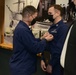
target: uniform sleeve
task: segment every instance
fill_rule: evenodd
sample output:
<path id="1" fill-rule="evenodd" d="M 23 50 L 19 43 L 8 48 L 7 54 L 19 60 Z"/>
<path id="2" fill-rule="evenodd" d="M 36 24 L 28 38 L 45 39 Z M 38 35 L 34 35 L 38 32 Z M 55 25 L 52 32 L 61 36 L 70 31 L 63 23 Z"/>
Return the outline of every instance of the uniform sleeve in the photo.
<path id="1" fill-rule="evenodd" d="M 50 45 L 48 41 L 46 45 L 45 51 L 49 52 L 50 48 L 49 47 Z M 43 51 L 41 58 L 41 60 L 44 60 L 45 61 L 44 53 Z"/>
<path id="2" fill-rule="evenodd" d="M 58 37 L 59 35 L 58 40 L 55 47 L 53 47 L 52 56 L 51 60 L 50 60 L 49 64 L 52 65 L 53 68 L 57 63 L 60 63 L 60 57 L 63 46 L 65 40 L 66 34 L 68 27 L 66 27 L 64 28 L 59 31 L 59 33 Z"/>
<path id="3" fill-rule="evenodd" d="M 45 39 L 41 41 L 39 41 L 33 37 L 32 32 L 31 35 L 28 31 L 24 30 L 23 32 L 24 34 L 22 36 L 22 40 L 25 47 L 31 52 L 36 53 L 34 54 L 40 53 L 44 51 L 46 46 L 46 40 Z"/>
<path id="4" fill-rule="evenodd" d="M 36 38 L 36 39 L 38 42 L 42 40 L 40 38 Z"/>

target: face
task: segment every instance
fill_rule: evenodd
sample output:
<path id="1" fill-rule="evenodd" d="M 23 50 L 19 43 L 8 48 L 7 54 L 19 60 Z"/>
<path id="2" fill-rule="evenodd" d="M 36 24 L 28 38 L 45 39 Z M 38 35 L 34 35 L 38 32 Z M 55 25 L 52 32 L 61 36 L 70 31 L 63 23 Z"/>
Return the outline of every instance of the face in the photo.
<path id="1" fill-rule="evenodd" d="M 72 0 L 72 1 L 76 6 L 76 0 Z"/>
<path id="2" fill-rule="evenodd" d="M 37 17 L 38 13 L 37 12 L 35 13 L 29 17 L 30 22 L 31 21 Z"/>
<path id="3" fill-rule="evenodd" d="M 31 26 L 35 24 L 36 22 L 36 18 L 38 14 L 36 11 L 33 15 L 29 15 L 28 20 L 28 21 Z"/>
<path id="4" fill-rule="evenodd" d="M 55 14 L 54 7 L 50 7 L 48 10 L 48 15 L 54 15 Z"/>
<path id="5" fill-rule="evenodd" d="M 50 7 L 48 10 L 48 15 L 53 15 L 53 19 L 57 19 L 55 18 L 59 16 L 59 15 L 58 11 L 53 7 Z"/>

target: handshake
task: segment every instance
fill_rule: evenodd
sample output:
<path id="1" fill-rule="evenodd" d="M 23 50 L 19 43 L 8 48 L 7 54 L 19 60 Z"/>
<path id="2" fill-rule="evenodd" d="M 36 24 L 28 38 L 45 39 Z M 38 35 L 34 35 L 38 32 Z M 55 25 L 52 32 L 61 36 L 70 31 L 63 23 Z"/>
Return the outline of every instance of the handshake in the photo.
<path id="1" fill-rule="evenodd" d="M 39 39 L 43 40 L 41 39 L 46 39 L 48 41 L 54 40 L 52 39 L 54 38 L 53 35 L 48 32 L 47 32 Z"/>

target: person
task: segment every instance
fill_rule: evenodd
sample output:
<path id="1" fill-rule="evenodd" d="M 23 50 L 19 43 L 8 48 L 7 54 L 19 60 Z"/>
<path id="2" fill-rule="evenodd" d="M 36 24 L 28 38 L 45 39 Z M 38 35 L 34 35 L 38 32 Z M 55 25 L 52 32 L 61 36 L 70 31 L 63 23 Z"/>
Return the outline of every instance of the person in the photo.
<path id="1" fill-rule="evenodd" d="M 62 11 L 62 7 L 59 5 L 56 4 L 51 6 L 50 7 L 48 10 L 48 19 L 54 23 L 50 26 L 50 27 L 48 31 L 48 32 L 54 36 L 54 39 L 52 41 L 48 42 L 48 44 L 46 48 L 47 51 L 49 51 L 51 56 L 50 61 L 49 60 L 47 67 L 46 65 L 44 56 L 43 55 L 45 54 L 42 54 L 41 67 L 43 71 L 47 72 L 46 75 L 62 75 L 62 71 L 63 72 L 61 65 L 60 67 L 60 57 L 62 49 L 64 43 L 64 39 L 66 35 L 68 29 L 68 25 L 65 24 L 62 19 L 62 15 L 63 15 Z M 45 35 L 49 34 L 47 33 L 43 34 Z"/>
<path id="2" fill-rule="evenodd" d="M 44 51 L 46 47 L 47 42 L 52 40 L 53 39 L 53 35 L 50 34 L 43 39 L 42 40 L 38 39 L 35 38 L 32 32 L 29 27 L 31 23 L 37 16 L 37 11 L 34 6 L 28 5 L 30 6 L 27 6 L 23 9 L 22 14 L 22 20 L 20 21 L 19 22 L 14 31 L 13 42 L 13 54 L 11 58 L 10 59 L 10 69 L 11 75 L 31 75 L 35 73 L 36 71 L 36 64 L 37 60 L 36 57 L 37 53 L 40 53 Z"/>
<path id="3" fill-rule="evenodd" d="M 61 64 L 64 69 L 64 75 L 76 75 L 76 59 L 75 61 L 76 57 L 76 34 L 75 36 L 76 30 L 76 19 L 75 19 L 70 26 L 68 30 L 67 34 L 63 48 L 61 55 L 61 59 L 60 60 Z M 72 0 L 74 4 L 75 6 L 76 4 L 76 0 Z"/>

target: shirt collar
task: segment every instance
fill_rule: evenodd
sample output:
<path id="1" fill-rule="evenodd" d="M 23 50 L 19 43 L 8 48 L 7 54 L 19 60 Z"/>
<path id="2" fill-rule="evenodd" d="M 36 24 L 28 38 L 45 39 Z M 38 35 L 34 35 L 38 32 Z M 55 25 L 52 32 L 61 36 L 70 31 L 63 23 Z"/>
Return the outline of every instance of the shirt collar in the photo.
<path id="1" fill-rule="evenodd" d="M 23 22 L 21 19 L 19 23 L 21 23 L 21 25 L 29 29 L 30 29 L 28 25 L 24 22 Z"/>
<path id="2" fill-rule="evenodd" d="M 56 22 L 56 26 L 58 23 L 59 25 L 63 23 L 63 20 L 61 20 L 57 23 Z"/>
<path id="3" fill-rule="evenodd" d="M 63 20 L 61 20 L 57 23 L 52 25 L 53 26 L 58 26 L 62 24 L 63 22 Z"/>

